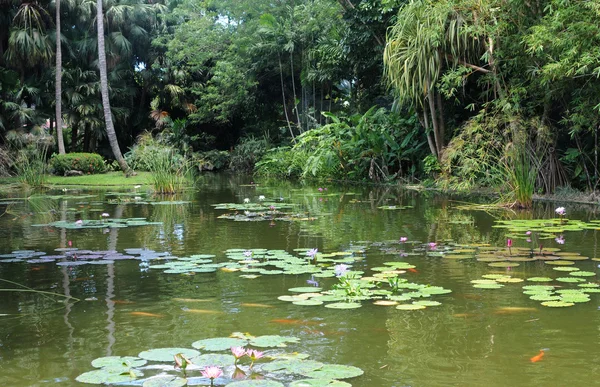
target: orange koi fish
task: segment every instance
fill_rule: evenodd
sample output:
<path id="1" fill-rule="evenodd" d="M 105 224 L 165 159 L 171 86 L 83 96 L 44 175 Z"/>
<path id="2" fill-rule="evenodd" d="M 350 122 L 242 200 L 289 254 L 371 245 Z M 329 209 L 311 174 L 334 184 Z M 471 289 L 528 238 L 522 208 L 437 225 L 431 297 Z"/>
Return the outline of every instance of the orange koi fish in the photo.
<path id="1" fill-rule="evenodd" d="M 407 270 L 412 273 L 419 273 L 418 270 L 417 270 L 413 268 L 408 268 Z"/>
<path id="2" fill-rule="evenodd" d="M 537 355 L 531 358 L 530 361 L 533 363 L 541 361 L 544 356 L 545 352 L 542 350 L 539 351 L 541 352 Z"/>
<path id="3" fill-rule="evenodd" d="M 134 312 L 130 312 L 131 315 L 135 316 L 154 317 L 161 318 L 165 316 L 158 314 L 146 312 L 141 312 L 138 311 Z"/>

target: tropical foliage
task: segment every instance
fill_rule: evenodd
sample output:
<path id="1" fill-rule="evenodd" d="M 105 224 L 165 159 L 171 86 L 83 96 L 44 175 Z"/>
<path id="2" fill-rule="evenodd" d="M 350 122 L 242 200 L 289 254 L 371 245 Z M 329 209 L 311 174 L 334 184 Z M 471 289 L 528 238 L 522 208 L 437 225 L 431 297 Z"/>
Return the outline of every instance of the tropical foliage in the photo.
<path id="1" fill-rule="evenodd" d="M 598 186 L 598 108 L 600 56 L 595 48 L 600 42 L 596 29 L 600 16 L 600 6 L 594 2 L 544 0 L 535 3 L 457 0 L 315 0 L 290 3 L 261 0 L 187 0 L 147 4 L 136 0 L 110 0 L 97 2 L 74 0 L 49 2 L 38 0 L 24 3 L 9 1 L 0 3 L 0 142 L 6 146 L 12 133 L 49 133 L 56 137 L 54 152 L 90 152 L 119 160 L 119 152 L 127 153 L 141 133 L 150 132 L 159 142 L 196 161 L 198 169 L 230 168 L 247 171 L 255 168 L 260 175 L 301 178 L 334 178 L 383 182 L 401 179 L 430 179 L 446 188 L 465 189 L 496 185 L 505 178 L 501 166 L 515 166 L 514 149 L 527 148 L 528 164 L 536 175 L 528 192 L 552 192 L 558 187 L 570 185 L 592 191 Z M 132 157 L 136 149 L 119 163 L 124 171 Z"/>

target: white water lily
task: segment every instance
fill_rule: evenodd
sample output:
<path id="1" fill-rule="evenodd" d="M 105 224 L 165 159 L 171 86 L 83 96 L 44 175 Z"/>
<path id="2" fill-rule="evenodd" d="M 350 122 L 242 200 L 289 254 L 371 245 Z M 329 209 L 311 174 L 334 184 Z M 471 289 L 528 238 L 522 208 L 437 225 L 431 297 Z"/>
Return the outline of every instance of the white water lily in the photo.
<path id="1" fill-rule="evenodd" d="M 249 198 L 245 198 L 244 201 L 244 203 L 250 203 L 250 199 Z"/>
<path id="2" fill-rule="evenodd" d="M 265 196 L 263 195 L 261 195 L 258 197 L 259 201 L 264 201 L 265 200 Z"/>

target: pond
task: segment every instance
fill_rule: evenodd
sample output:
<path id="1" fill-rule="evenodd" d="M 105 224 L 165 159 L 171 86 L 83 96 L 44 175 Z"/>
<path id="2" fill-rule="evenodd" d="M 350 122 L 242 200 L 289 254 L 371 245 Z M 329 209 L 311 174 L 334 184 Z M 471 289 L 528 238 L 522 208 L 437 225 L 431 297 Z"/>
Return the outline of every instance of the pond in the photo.
<path id="1" fill-rule="evenodd" d="M 294 338 L 284 350 L 307 354 L 313 361 L 359 367 L 365 374 L 344 380 L 354 386 L 465 386 L 600 385 L 596 377 L 600 363 L 600 296 L 597 292 L 600 225 L 590 221 L 600 218 L 596 207 L 567 205 L 565 218 L 555 215 L 555 203 L 539 203 L 528 213 L 474 207 L 448 197 L 393 188 L 253 184 L 248 176 L 205 175 L 198 189 L 175 197 L 153 197 L 139 188 L 120 193 L 74 189 L 0 202 L 0 265 L 0 386 L 86 386 L 74 379 L 95 368 L 89 363 L 104 356 L 136 356 L 143 351 L 164 347 L 189 348 L 198 340 L 229 336 L 234 333 L 257 336 L 276 335 Z M 513 219 L 549 219 L 545 226 L 497 223 Z M 346 285 L 326 296 L 311 294 L 329 290 L 346 279 Z M 258 358 L 254 371 L 260 375 L 267 360 Z M 182 376 L 172 360 L 164 370 Z M 346 303 L 357 307 L 349 310 L 330 306 Z M 308 255 L 317 248 L 316 265 Z M 339 295 L 354 293 L 352 303 Z M 225 385 L 224 378 L 217 378 L 214 385 Z M 124 384 L 142 385 L 141 378 Z M 189 370 L 188 375 L 199 376 L 200 371 Z M 292 379 L 280 378 L 286 387 Z"/>

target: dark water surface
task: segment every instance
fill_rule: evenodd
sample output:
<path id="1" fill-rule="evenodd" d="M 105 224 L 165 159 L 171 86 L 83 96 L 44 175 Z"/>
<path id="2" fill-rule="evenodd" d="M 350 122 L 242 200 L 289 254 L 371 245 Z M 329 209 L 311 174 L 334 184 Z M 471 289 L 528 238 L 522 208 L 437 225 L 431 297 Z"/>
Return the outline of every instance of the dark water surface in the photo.
<path id="1" fill-rule="evenodd" d="M 358 387 L 443 386 L 600 386 L 600 295 L 591 293 L 591 301 L 568 308 L 545 308 L 522 293 L 521 284 L 510 284 L 499 290 L 474 289 L 470 281 L 489 273 L 507 273 L 507 269 L 488 267 L 484 261 L 444 259 L 423 254 L 402 258 L 382 252 L 376 245 L 367 248 L 364 259 L 353 265 L 370 276 L 370 268 L 391 260 L 405 260 L 417 266 L 417 272 L 402 274 L 413 282 L 448 287 L 453 293 L 433 297 L 443 305 L 416 311 L 402 311 L 364 301 L 362 309 L 334 310 L 318 306 L 298 306 L 276 299 L 291 287 L 306 286 L 310 275 L 276 275 L 244 280 L 238 274 L 221 271 L 186 276 L 149 269 L 140 260 L 125 260 L 106 265 L 59 266 L 55 263 L 0 262 L 0 277 L 35 289 L 69 295 L 83 300 L 65 306 L 37 293 L 1 292 L 0 302 L 0 328 L 0 386 L 83 386 L 74 378 L 91 369 L 91 360 L 108 355 L 133 356 L 146 349 L 164 347 L 188 347 L 196 340 L 246 331 L 254 335 L 289 335 L 302 339 L 289 349 L 310 354 L 311 359 L 360 367 L 366 374 L 347 381 Z M 462 244 L 488 243 L 495 247 L 506 245 L 505 230 L 492 227 L 495 219 L 553 217 L 555 204 L 540 204 L 530 213 L 472 211 L 457 208 L 461 203 L 437 195 L 392 189 L 327 186 L 328 190 L 320 194 L 316 186 L 269 185 L 247 186 L 251 179 L 227 175 L 206 176 L 198 191 L 190 192 L 177 199 L 192 201 L 182 205 L 155 205 L 128 203 L 107 203 L 106 191 L 70 191 L 58 194 L 91 193 L 95 197 L 82 199 L 17 201 L 13 204 L 0 204 L 0 212 L 8 211 L 0 218 L 0 255 L 23 249 L 56 254 L 55 249 L 71 244 L 78 249 L 123 251 L 130 248 L 146 248 L 181 256 L 196 254 L 217 254 L 217 260 L 225 261 L 224 251 L 230 248 L 282 249 L 292 253 L 295 248 L 316 248 L 326 253 L 374 242 L 396 241 L 402 236 L 425 243 L 451 241 Z M 238 222 L 216 218 L 225 211 L 215 210 L 210 204 L 256 200 L 260 194 L 293 202 L 316 219 L 304 222 Z M 117 229 L 61 229 L 31 225 L 62 219 L 96 219 L 102 211 L 116 218 L 144 217 L 164 224 Z M 577 252 L 592 258 L 598 257 L 599 230 L 566 233 L 562 250 Z M 519 278 L 558 274 L 542 262 L 523 262 L 508 273 Z M 567 206 L 569 218 L 587 220 L 600 218 L 595 207 Z M 583 270 L 598 272 L 598 262 L 590 260 L 575 262 Z M 403 210 L 381 210 L 381 205 L 414 206 Z M 548 349 L 540 362 L 529 361 L 543 348 Z M 322 279 L 321 285 L 328 289 L 336 279 Z M 15 288 L 12 284 L 0 283 L 0 288 Z M 547 245 L 559 246 L 551 239 Z"/>

